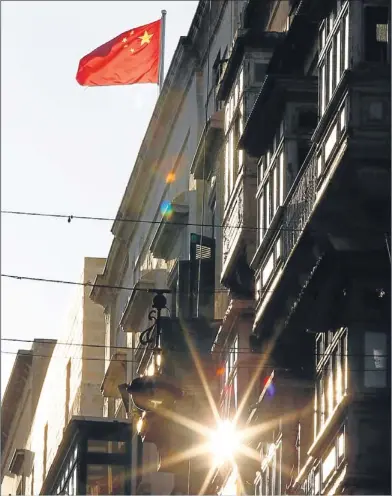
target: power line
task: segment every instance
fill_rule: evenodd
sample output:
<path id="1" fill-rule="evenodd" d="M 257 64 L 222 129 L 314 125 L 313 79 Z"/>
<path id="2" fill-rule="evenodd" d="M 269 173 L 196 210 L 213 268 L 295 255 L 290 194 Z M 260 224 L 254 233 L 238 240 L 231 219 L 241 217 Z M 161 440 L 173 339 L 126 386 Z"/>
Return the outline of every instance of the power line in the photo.
<path id="1" fill-rule="evenodd" d="M 21 354 L 17 352 L 2 350 L 1 349 L 0 354 L 16 355 L 43 358 L 60 358 L 66 360 L 98 361 L 105 361 L 105 357 L 78 357 L 63 355 L 48 355 L 37 353 L 31 353 Z M 300 370 L 300 367 L 294 369 L 291 367 L 279 367 L 272 364 L 264 364 L 263 369 L 259 369 L 261 374 L 264 369 L 271 369 L 279 371 L 289 371 Z M 240 363 L 235 366 L 236 369 L 256 369 L 260 368 L 260 364 L 247 364 L 245 365 Z M 109 362 L 134 363 L 140 365 L 140 360 L 116 359 L 110 359 Z M 378 370 L 361 368 L 349 368 L 350 372 L 357 371 L 362 371 L 377 372 Z M 211 364 L 206 368 L 215 369 L 219 364 Z M 386 371 L 385 367 L 384 369 L 379 369 L 378 371 Z M 22 350 L 28 353 L 29 350 Z M 220 376 L 224 374 L 216 374 Z"/>
<path id="2" fill-rule="evenodd" d="M 147 220 L 122 217 L 108 217 L 88 216 L 68 214 L 61 214 L 38 212 L 23 211 L 1 210 L 1 214 L 17 215 L 22 216 L 29 216 L 49 218 L 66 219 L 69 223 L 73 220 L 89 220 L 96 221 L 119 222 L 123 222 L 149 224 L 161 224 L 163 220 Z M 201 227 L 235 229 L 241 229 L 253 231 L 278 232 L 282 231 L 293 232 L 297 232 L 302 233 L 304 229 L 287 228 L 282 226 L 277 228 L 254 226 L 249 226 L 242 224 L 231 225 L 229 224 L 206 224 L 187 222 L 170 222 L 171 225 Z M 384 229 L 372 228 L 367 227 L 361 228 L 357 227 L 354 230 L 361 230 L 369 232 L 378 232 L 383 235 L 390 233 Z M 310 228 L 309 230 L 313 232 L 317 232 L 317 230 Z"/>
<path id="3" fill-rule="evenodd" d="M 132 351 L 136 351 L 140 349 L 139 347 L 135 347 L 119 346 L 115 345 L 111 346 L 95 344 L 83 343 L 71 343 L 56 341 L 55 345 L 72 346 L 92 348 L 103 348 L 108 349 L 112 348 L 118 350 Z M 48 342 L 43 339 L 33 339 L 11 338 L 0 338 L 1 341 L 12 342 L 33 343 L 44 344 Z M 244 353 L 245 354 L 251 354 L 255 356 L 266 356 L 266 353 L 254 353 L 248 348 L 235 348 L 235 353 L 238 354 Z M 348 353 L 339 353 L 333 355 L 338 357 L 345 356 L 349 357 L 358 356 L 367 356 L 371 357 L 375 356 L 372 354 L 356 353 L 358 354 Z M 332 356 L 332 354 L 324 352 L 322 353 L 315 353 L 311 356 Z M 168 351 L 176 353 L 188 353 L 188 351 L 174 350 L 166 348 Z M 217 354 L 221 353 L 221 351 L 210 351 L 209 354 Z M 377 357 L 389 356 L 385 354 L 386 355 L 377 355 Z"/>
<path id="4" fill-rule="evenodd" d="M 131 291 L 141 291 L 149 293 L 153 293 L 160 289 L 152 289 L 137 287 L 136 286 L 132 287 L 112 285 L 100 284 L 96 284 L 89 281 L 85 282 L 80 282 L 64 280 L 44 278 L 25 276 L 6 274 L 1 274 L 1 277 L 19 280 L 24 280 L 38 282 L 45 282 L 50 283 L 72 285 L 88 287 L 94 288 L 93 287 L 124 290 Z M 229 293 L 229 289 L 217 289 L 212 291 L 208 291 L 208 294 L 221 293 Z M 174 291 L 178 294 L 188 294 L 187 292 L 183 291 Z M 261 291 L 261 295 L 272 292 L 272 291 Z M 173 291 L 166 289 L 163 290 L 167 293 L 171 293 Z"/>

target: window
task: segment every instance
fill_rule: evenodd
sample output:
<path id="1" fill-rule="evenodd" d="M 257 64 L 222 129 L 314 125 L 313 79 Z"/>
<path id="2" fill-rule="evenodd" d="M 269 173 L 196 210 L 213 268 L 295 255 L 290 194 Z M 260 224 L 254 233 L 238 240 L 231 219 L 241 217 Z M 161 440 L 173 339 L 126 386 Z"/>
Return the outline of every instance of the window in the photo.
<path id="1" fill-rule="evenodd" d="M 274 443 L 264 446 L 262 460 L 262 470 L 260 478 L 260 493 L 264 496 L 280 496 L 282 493 L 282 486 L 281 482 L 282 474 L 282 443 L 280 440 L 277 445 Z"/>
<path id="2" fill-rule="evenodd" d="M 125 494 L 125 481 L 126 467 L 113 465 L 101 465 L 89 464 L 87 467 L 87 482 L 86 487 L 87 491 L 87 495 L 106 495 Z"/>
<path id="3" fill-rule="evenodd" d="M 65 414 L 64 412 L 65 423 L 64 427 L 65 429 L 67 425 L 69 420 L 70 396 L 70 391 L 71 371 L 71 360 L 69 360 L 66 367 L 66 374 L 65 395 Z"/>
<path id="4" fill-rule="evenodd" d="M 301 129 L 313 131 L 316 128 L 317 124 L 317 118 L 318 120 L 317 112 L 313 110 L 307 109 L 308 110 L 303 110 L 299 112 L 298 117 L 298 127 Z"/>
<path id="5" fill-rule="evenodd" d="M 364 384 L 366 388 L 383 388 L 387 386 L 387 337 L 385 333 L 375 332 L 365 332 L 365 349 L 364 372 Z"/>
<path id="6" fill-rule="evenodd" d="M 321 470 L 321 474 L 318 471 L 319 477 L 318 484 L 315 483 L 315 492 L 311 492 L 308 494 L 319 494 L 320 488 L 324 492 L 326 487 L 332 480 L 332 478 L 336 476 L 337 472 L 345 458 L 345 428 L 343 425 L 335 435 L 333 441 L 329 446 L 324 457 L 322 457 L 320 466 Z M 322 476 L 320 481 L 320 474 Z"/>
<path id="7" fill-rule="evenodd" d="M 254 62 L 253 66 L 254 68 L 254 83 L 261 83 L 264 81 L 265 75 L 266 65 L 260 62 Z"/>
<path id="8" fill-rule="evenodd" d="M 239 343 L 238 336 L 236 336 L 228 351 L 228 353 L 224 367 L 224 371 L 222 388 L 223 394 L 223 418 L 231 418 L 237 410 L 238 404 L 238 378 L 236 369 L 238 358 L 238 353 Z"/>
<path id="9" fill-rule="evenodd" d="M 380 62 L 382 63 L 387 62 L 388 56 L 388 7 L 384 6 L 369 6 L 364 8 L 364 32 L 365 38 L 364 42 L 365 46 L 365 60 L 369 62 Z"/>
<path id="10" fill-rule="evenodd" d="M 47 460 L 48 440 L 48 425 L 47 422 L 44 428 L 44 440 L 43 459 L 43 480 L 45 480 L 47 471 Z"/>
<path id="11" fill-rule="evenodd" d="M 281 240 L 279 236 L 275 242 L 272 250 L 266 260 L 261 271 L 261 290 L 268 284 L 280 261 L 282 253 L 281 246 Z"/>
<path id="12" fill-rule="evenodd" d="M 330 161 L 331 161 L 333 152 L 340 142 L 346 130 L 346 112 L 345 103 L 341 105 L 333 121 L 331 126 L 322 143 L 317 155 L 317 173 L 318 177 L 321 176 Z"/>
<path id="13" fill-rule="evenodd" d="M 259 224 L 260 228 L 259 243 L 264 238 L 265 234 L 280 206 L 282 206 L 284 198 L 284 160 L 283 151 L 281 148 L 279 153 L 275 153 L 272 157 L 269 151 L 262 161 L 259 170 L 259 189 L 258 193 L 259 205 Z"/>
<path id="14" fill-rule="evenodd" d="M 319 31 L 319 82 L 320 86 L 319 91 L 319 99 L 320 116 L 324 113 L 327 105 L 331 99 L 344 71 L 349 68 L 349 29 L 348 2 L 342 3 L 338 2 L 335 9 L 333 9 L 329 17 L 322 22 Z M 342 15 L 338 14 L 342 10 Z"/>
<path id="15" fill-rule="evenodd" d="M 228 131 L 226 137 L 225 162 L 225 202 L 227 203 L 233 190 L 238 173 L 243 164 L 243 151 L 237 149 L 239 139 L 240 139 L 243 124 L 242 119 L 242 115 L 239 109 L 235 111 L 235 117 L 228 122 L 227 125 Z M 229 115 L 232 112 L 228 112 Z"/>
<path id="16" fill-rule="evenodd" d="M 336 448 L 334 445 L 330 450 L 328 454 L 324 459 L 322 465 L 322 478 L 323 484 L 324 484 L 334 470 L 336 466 Z"/>
<path id="17" fill-rule="evenodd" d="M 343 399 L 347 389 L 348 368 L 347 349 L 347 329 L 342 329 L 334 334 L 328 333 L 319 334 L 316 338 L 316 370 L 317 376 L 315 398 L 315 438 L 319 433 L 325 424 L 332 415 L 335 409 Z"/>

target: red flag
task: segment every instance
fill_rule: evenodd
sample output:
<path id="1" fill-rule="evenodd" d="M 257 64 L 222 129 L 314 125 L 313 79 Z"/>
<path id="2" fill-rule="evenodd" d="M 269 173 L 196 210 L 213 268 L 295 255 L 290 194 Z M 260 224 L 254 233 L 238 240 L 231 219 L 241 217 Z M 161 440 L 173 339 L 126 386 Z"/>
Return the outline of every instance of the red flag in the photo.
<path id="1" fill-rule="evenodd" d="M 89 86 L 129 85 L 139 83 L 158 83 L 160 49 L 161 19 L 152 23 L 129 30 L 101 46 L 82 58 L 79 63 L 76 79 L 81 86 Z"/>

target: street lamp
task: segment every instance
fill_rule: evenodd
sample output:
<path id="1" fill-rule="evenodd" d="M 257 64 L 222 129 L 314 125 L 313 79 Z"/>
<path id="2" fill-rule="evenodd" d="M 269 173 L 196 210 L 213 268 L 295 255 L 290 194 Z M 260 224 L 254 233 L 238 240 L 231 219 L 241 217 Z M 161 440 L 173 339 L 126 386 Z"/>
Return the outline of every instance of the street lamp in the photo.
<path id="1" fill-rule="evenodd" d="M 236 431 L 235 424 L 228 420 L 224 420 L 219 422 L 215 431 L 210 434 L 209 445 L 210 452 L 214 457 L 214 462 L 217 467 L 224 463 L 233 459 L 240 445 L 240 438 L 238 432 Z"/>

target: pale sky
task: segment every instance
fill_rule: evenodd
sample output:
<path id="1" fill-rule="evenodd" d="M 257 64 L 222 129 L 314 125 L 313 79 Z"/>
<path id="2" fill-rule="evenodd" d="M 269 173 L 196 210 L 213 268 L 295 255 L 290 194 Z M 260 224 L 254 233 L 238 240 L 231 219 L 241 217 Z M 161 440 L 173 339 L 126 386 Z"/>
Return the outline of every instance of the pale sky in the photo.
<path id="1" fill-rule="evenodd" d="M 180 37 L 186 35 L 197 6 L 197 1 L 1 1 L 1 209 L 8 210 L 114 217 L 117 211 L 157 98 L 157 86 L 149 84 L 120 87 L 84 88 L 77 84 L 75 77 L 79 59 L 95 48 L 125 31 L 158 19 L 162 9 L 167 9 L 165 64 L 166 72 Z M 107 257 L 111 242 L 111 222 L 74 220 L 70 224 L 65 220 L 1 215 L 1 273 L 77 281 L 80 276 L 84 257 Z M 35 338 L 58 338 L 74 301 L 75 287 L 48 283 L 1 279 L 1 338 L 15 338 L 31 340 Z M 1 390 L 5 388 L 15 356 L 3 352 L 30 348 L 32 343 L 13 343 L 2 340 L 1 345 Z"/>

